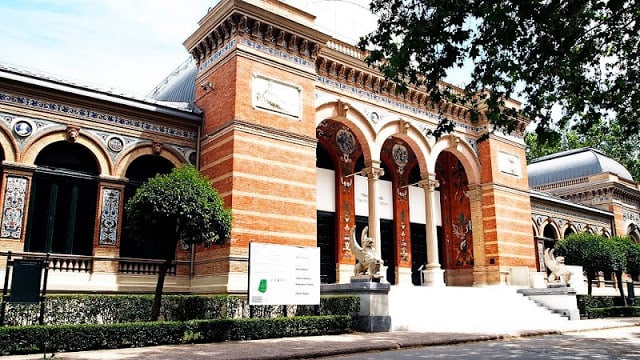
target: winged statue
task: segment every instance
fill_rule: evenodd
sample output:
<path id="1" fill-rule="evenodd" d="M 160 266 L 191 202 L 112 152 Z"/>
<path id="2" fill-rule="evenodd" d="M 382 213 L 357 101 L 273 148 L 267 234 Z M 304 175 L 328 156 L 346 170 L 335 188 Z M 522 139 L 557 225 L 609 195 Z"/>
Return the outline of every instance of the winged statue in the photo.
<path id="1" fill-rule="evenodd" d="M 361 234 L 361 244 L 359 244 L 356 238 L 355 233 L 356 228 L 354 226 L 350 232 L 350 247 L 355 256 L 357 261 L 354 270 L 354 275 L 370 275 L 374 278 L 380 278 L 380 268 L 383 260 L 376 258 L 375 243 L 373 239 L 368 236 L 368 227 L 364 228 Z"/>
<path id="2" fill-rule="evenodd" d="M 544 252 L 544 258 L 545 264 L 547 268 L 551 273 L 548 277 L 548 283 L 557 282 L 563 283 L 569 285 L 571 277 L 571 272 L 566 268 L 565 264 L 565 260 L 563 256 L 554 257 L 554 249 L 547 248 Z"/>

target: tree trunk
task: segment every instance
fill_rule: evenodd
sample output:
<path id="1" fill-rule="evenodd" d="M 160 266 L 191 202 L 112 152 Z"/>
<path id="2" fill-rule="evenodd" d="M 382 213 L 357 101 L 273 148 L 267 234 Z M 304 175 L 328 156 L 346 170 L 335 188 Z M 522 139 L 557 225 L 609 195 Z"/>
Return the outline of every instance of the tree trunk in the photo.
<path id="1" fill-rule="evenodd" d="M 160 314 L 161 303 L 163 291 L 165 277 L 168 270 L 175 256 L 175 253 L 178 241 L 177 236 L 176 238 L 167 245 L 166 253 L 164 262 L 160 265 L 159 271 L 152 308 L 151 315 L 151 321 L 158 321 Z"/>
<path id="2" fill-rule="evenodd" d="M 616 276 L 617 279 L 616 279 L 619 290 L 624 306 L 627 306 L 627 303 L 626 298 L 624 294 L 623 288 L 622 277 L 622 271 L 617 271 L 615 272 Z"/>
<path id="3" fill-rule="evenodd" d="M 591 272 L 587 272 L 588 290 L 588 295 L 591 296 L 592 294 L 592 282 L 594 279 L 594 274 Z"/>

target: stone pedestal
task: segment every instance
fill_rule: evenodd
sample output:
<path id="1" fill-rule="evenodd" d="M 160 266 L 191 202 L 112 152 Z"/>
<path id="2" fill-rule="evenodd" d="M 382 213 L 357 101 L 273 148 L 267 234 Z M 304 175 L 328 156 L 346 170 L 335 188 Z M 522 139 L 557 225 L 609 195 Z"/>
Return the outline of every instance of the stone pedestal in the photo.
<path id="1" fill-rule="evenodd" d="M 351 282 L 346 284 L 325 284 L 321 285 L 321 293 L 324 295 L 354 295 L 360 297 L 360 309 L 355 324 L 355 329 L 359 331 L 368 332 L 386 332 L 391 330 L 391 318 L 389 315 L 389 307 L 388 294 L 390 290 L 390 283 L 382 282 L 376 282 L 372 277 L 368 276 L 355 276 L 351 278 Z"/>
<path id="2" fill-rule="evenodd" d="M 553 283 L 546 288 L 528 289 L 519 289 L 517 292 L 522 294 L 537 303 L 544 306 L 548 309 L 563 316 L 567 317 L 571 320 L 580 320 L 580 314 L 577 305 L 576 292 L 574 289 L 563 284 Z"/>
<path id="3" fill-rule="evenodd" d="M 444 270 L 440 269 L 427 269 L 422 271 L 423 280 L 424 280 L 422 286 L 441 287 L 445 287 L 444 276 Z"/>

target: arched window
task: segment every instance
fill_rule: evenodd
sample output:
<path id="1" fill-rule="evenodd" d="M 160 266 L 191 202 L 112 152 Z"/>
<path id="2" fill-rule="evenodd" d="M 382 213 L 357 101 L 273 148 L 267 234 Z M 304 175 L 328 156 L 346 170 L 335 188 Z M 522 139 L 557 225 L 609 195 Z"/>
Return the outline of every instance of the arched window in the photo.
<path id="1" fill-rule="evenodd" d="M 97 177 L 99 170 L 96 158 L 86 147 L 76 143 L 56 142 L 45 147 L 38 155 L 35 160 L 36 169 L 34 173 L 30 196 L 29 213 L 25 242 L 25 250 L 33 252 L 48 252 L 68 254 L 92 255 L 97 195 Z"/>
<path id="2" fill-rule="evenodd" d="M 129 181 L 125 184 L 124 199 L 125 206 L 130 198 L 134 196 L 136 191 L 143 183 L 159 174 L 167 174 L 171 172 L 174 167 L 170 161 L 160 156 L 154 155 L 143 155 L 132 162 L 128 167 L 125 175 Z M 127 223 L 128 225 L 126 210 L 123 214 L 121 237 L 120 256 L 124 257 L 128 257 L 158 259 L 163 257 L 163 249 L 161 245 L 155 244 L 140 243 L 135 240 L 128 230 Z"/>

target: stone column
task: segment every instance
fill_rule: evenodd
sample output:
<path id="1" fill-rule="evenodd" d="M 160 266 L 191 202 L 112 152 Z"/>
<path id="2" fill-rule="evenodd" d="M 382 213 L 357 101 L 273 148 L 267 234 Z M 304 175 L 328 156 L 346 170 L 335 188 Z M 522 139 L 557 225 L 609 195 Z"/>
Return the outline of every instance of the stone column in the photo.
<path id="1" fill-rule="evenodd" d="M 384 175 L 384 170 L 380 167 L 379 163 L 373 163 L 371 167 L 366 168 L 362 170 L 362 173 L 366 175 L 368 179 L 368 206 L 369 210 L 368 221 L 368 236 L 372 238 L 375 242 L 376 257 L 381 260 L 381 249 L 380 226 L 380 218 L 377 210 L 378 206 L 378 183 L 379 177 Z"/>
<path id="2" fill-rule="evenodd" d="M 427 257 L 427 265 L 425 270 L 423 270 L 424 281 L 423 286 L 445 286 L 444 279 L 444 271 L 441 267 L 438 257 L 438 244 L 436 224 L 435 213 L 435 188 L 439 185 L 437 180 L 433 176 L 429 176 L 429 178 L 421 181 L 418 185 L 423 188 L 425 195 L 426 217 L 426 235 Z"/>

